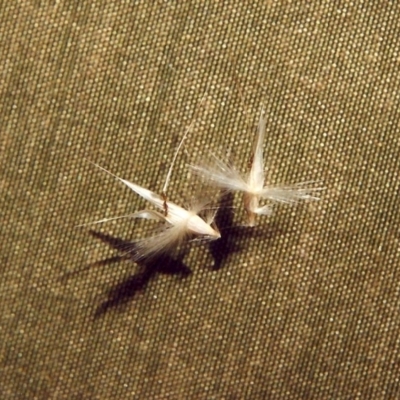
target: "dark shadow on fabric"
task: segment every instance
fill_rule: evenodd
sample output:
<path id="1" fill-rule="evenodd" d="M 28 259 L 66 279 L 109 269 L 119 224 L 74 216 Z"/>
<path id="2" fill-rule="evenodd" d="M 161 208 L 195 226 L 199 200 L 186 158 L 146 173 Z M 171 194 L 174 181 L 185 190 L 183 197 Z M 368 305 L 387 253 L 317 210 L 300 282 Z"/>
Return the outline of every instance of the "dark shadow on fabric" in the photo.
<path id="1" fill-rule="evenodd" d="M 242 251 L 246 246 L 246 238 L 251 238 L 256 237 L 262 240 L 270 240 L 285 233 L 285 230 L 279 227 L 276 223 L 272 222 L 266 226 L 257 226 L 253 227 L 247 226 L 234 226 L 234 220 L 233 206 L 234 194 L 229 192 L 220 197 L 219 209 L 215 219 L 216 224 L 221 232 L 221 239 L 209 243 L 210 252 L 214 260 L 214 264 L 211 269 L 216 271 L 222 268 L 224 263 L 230 254 L 236 253 Z"/>
<path id="2" fill-rule="evenodd" d="M 234 214 L 232 209 L 233 205 L 234 194 L 228 192 L 221 196 L 218 206 L 219 208 L 215 218 L 215 222 L 218 228 L 221 232 L 221 238 L 209 243 L 209 247 L 211 255 L 214 261 L 213 265 L 210 269 L 216 271 L 222 268 L 224 262 L 229 255 L 230 254 L 240 251 L 240 247 L 235 243 L 231 234 L 233 223 Z M 230 231 L 223 232 L 228 229 Z"/>
<path id="3" fill-rule="evenodd" d="M 112 308 L 120 306 L 130 301 L 138 292 L 143 290 L 151 279 L 157 274 L 177 275 L 184 278 L 190 275 L 192 271 L 182 262 L 183 254 L 178 258 L 174 258 L 168 255 L 163 255 L 153 260 L 136 262 L 139 267 L 139 272 L 120 283 L 108 291 L 106 300 L 99 305 L 95 313 L 95 317 L 99 317 Z M 95 263 L 95 265 L 103 265 L 124 260 L 133 260 L 135 253 L 134 248 L 134 243 L 99 232 L 91 230 L 88 232 L 96 238 L 107 244 L 114 249 L 124 254 L 123 255 L 114 257 Z"/>
<path id="4" fill-rule="evenodd" d="M 95 318 L 100 317 L 112 308 L 120 307 L 133 299 L 136 294 L 145 289 L 150 280 L 158 274 L 176 275 L 182 278 L 189 276 L 192 272 L 190 268 L 182 262 L 185 252 L 176 258 L 166 255 L 161 256 L 156 259 L 148 261 L 134 261 L 135 251 L 135 243 L 103 233 L 92 230 L 88 232 L 94 237 L 100 240 L 122 254 L 118 255 L 84 266 L 85 267 L 67 274 L 62 278 L 67 278 L 97 266 L 104 266 L 119 262 L 126 260 L 130 260 L 136 263 L 140 270 L 134 275 L 129 277 L 112 288 L 107 292 L 106 299 L 97 308 L 95 314 Z"/>

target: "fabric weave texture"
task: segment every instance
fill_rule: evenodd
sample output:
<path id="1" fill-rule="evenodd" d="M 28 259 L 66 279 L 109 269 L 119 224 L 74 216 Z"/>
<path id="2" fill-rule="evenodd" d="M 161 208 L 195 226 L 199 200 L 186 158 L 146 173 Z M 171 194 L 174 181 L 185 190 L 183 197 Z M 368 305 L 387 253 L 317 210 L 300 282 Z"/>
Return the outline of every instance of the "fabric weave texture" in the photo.
<path id="1" fill-rule="evenodd" d="M 302 1 L 268 0 L 219 2 L 215 1 L 20 0 L 0 3 L 0 208 L 1 212 L 0 347 L 0 399 L 400 399 L 400 242 L 399 219 L 400 131 L 400 3 L 393 1 Z M 265 109 L 267 127 L 264 154 L 270 183 L 289 183 L 322 179 L 326 188 L 319 202 L 275 207 L 273 216 L 258 217 L 256 228 L 246 228 L 241 195 L 227 195 L 217 219 L 223 238 L 211 244 L 192 242 L 178 254 L 143 266 L 131 261 L 124 250 L 130 241 L 148 234 L 155 224 L 127 219 L 77 229 L 80 224 L 145 209 L 145 201 L 87 161 L 95 162 L 119 176 L 160 193 L 176 146 L 190 122 L 195 124 L 175 165 L 168 191 L 169 199 L 182 205 L 210 190 L 188 171 L 187 164 L 200 160 L 210 152 L 230 155 L 242 172 L 247 170 L 261 104 Z"/>

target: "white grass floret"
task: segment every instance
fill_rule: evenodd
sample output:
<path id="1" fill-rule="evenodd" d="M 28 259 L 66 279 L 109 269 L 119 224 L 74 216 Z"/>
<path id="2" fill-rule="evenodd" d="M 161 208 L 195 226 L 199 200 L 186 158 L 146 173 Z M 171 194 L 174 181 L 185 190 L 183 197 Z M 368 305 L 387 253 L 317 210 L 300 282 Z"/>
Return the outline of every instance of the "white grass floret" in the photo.
<path id="1" fill-rule="evenodd" d="M 143 187 L 117 176 L 100 166 L 95 164 L 99 168 L 115 177 L 133 191 L 157 208 L 164 211 L 162 213 L 155 210 L 142 210 L 128 215 L 100 220 L 92 223 L 101 223 L 125 217 L 146 219 L 159 221 L 163 224 L 155 231 L 153 235 L 147 238 L 136 240 L 133 245 L 132 257 L 137 260 L 154 258 L 171 251 L 181 244 L 188 237 L 193 236 L 198 239 L 213 240 L 220 238 L 220 234 L 213 220 L 217 210 L 212 211 L 208 206 L 208 202 L 203 201 L 194 201 L 191 207 L 184 208 L 168 200 L 166 192 L 169 184 L 173 168 L 180 150 L 190 130 L 192 129 L 194 122 L 192 122 L 185 132 L 176 150 L 166 177 L 161 196 Z M 205 219 L 200 216 L 204 211 Z M 201 101 L 204 102 L 205 94 Z"/>
<path id="2" fill-rule="evenodd" d="M 274 203 L 280 203 L 293 204 L 303 200 L 314 201 L 320 200 L 316 193 L 324 189 L 318 186 L 319 182 L 313 181 L 305 182 L 292 185 L 269 185 L 265 186 L 265 174 L 263 156 L 263 145 L 266 127 L 266 123 L 264 115 L 264 110 L 262 109 L 260 115 L 259 123 L 254 145 L 251 168 L 248 174 L 242 174 L 237 170 L 228 162 L 223 161 L 211 153 L 211 162 L 198 165 L 190 165 L 191 170 L 204 178 L 212 184 L 227 191 L 236 191 L 243 192 L 244 207 L 248 215 L 248 226 L 254 226 L 256 215 L 269 215 L 273 212 L 271 205 L 260 205 L 260 200 L 268 200 Z"/>
<path id="3" fill-rule="evenodd" d="M 202 203 L 194 204 L 188 209 L 181 207 L 174 203 L 165 199 L 153 192 L 136 184 L 121 178 L 113 174 L 97 164 L 93 164 L 115 177 L 140 196 L 160 210 L 168 210 L 166 215 L 158 211 L 145 209 L 134 213 L 123 216 L 99 220 L 90 224 L 95 224 L 126 217 L 135 218 L 140 218 L 158 221 L 162 223 L 161 227 L 155 231 L 153 235 L 147 238 L 134 241 L 135 259 L 149 259 L 171 251 L 179 245 L 186 237 L 193 236 L 206 240 L 214 240 L 220 238 L 220 234 L 216 227 L 212 228 L 214 213 L 209 217 L 207 221 L 201 218 L 198 214 L 207 209 L 207 203 Z"/>

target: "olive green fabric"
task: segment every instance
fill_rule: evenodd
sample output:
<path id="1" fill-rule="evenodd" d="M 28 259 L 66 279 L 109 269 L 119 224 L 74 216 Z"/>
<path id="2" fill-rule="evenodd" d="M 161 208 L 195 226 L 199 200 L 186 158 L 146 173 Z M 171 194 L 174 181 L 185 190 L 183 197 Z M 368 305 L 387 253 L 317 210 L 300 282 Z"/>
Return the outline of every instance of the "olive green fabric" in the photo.
<path id="1" fill-rule="evenodd" d="M 400 399 L 400 234 L 399 230 L 400 122 L 400 5 L 394 1 L 156 1 L 125 1 L 21 0 L 0 3 L 0 128 L 1 248 L 0 319 L 0 399 Z M 77 225 L 144 209 L 145 201 L 88 161 L 93 161 L 122 177 L 160 193 L 177 144 L 192 120 L 194 125 L 176 162 L 167 197 L 180 205 L 211 191 L 188 172 L 187 164 L 199 161 L 211 151 L 222 155 L 228 151 L 243 172 L 249 165 L 256 123 L 263 103 L 268 123 L 264 148 L 269 183 L 291 183 L 322 179 L 326 188 L 319 202 L 275 207 L 272 217 L 259 217 L 256 229 L 243 228 L 246 221 L 239 194 L 226 198 L 217 219 L 223 239 L 211 244 L 192 242 L 177 261 L 165 260 L 141 267 L 127 257 L 126 242 L 148 234 L 154 226 L 151 221 L 119 220 L 102 225 L 81 227 Z"/>

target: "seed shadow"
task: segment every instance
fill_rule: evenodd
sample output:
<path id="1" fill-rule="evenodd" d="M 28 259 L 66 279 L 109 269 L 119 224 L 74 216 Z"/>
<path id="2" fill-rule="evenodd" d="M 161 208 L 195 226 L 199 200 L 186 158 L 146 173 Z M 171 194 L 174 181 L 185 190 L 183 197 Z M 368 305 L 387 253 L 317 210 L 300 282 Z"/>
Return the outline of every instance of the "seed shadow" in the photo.
<path id="1" fill-rule="evenodd" d="M 224 262 L 230 254 L 235 253 L 240 251 L 240 247 L 236 242 L 230 232 L 235 230 L 233 226 L 233 220 L 234 214 L 232 210 L 234 197 L 233 193 L 227 192 L 220 197 L 218 211 L 215 218 L 215 222 L 217 226 L 221 231 L 221 239 L 209 242 L 209 249 L 214 262 L 211 268 L 212 270 L 216 271 L 222 268 Z M 230 229 L 225 233 L 223 231 Z"/>
<path id="2" fill-rule="evenodd" d="M 232 254 L 242 251 L 246 246 L 246 239 L 256 237 L 264 240 L 268 239 L 270 240 L 285 233 L 285 230 L 278 226 L 277 223 L 272 222 L 267 225 L 251 227 L 249 226 L 234 226 L 234 218 L 233 207 L 234 193 L 227 192 L 221 196 L 219 203 L 219 209 L 215 219 L 216 224 L 222 232 L 220 239 L 209 243 L 209 249 L 214 262 L 211 268 L 214 271 L 221 269 L 228 257 Z"/>
<path id="3" fill-rule="evenodd" d="M 122 254 L 111 257 L 88 265 L 78 271 L 74 271 L 73 275 L 93 267 L 108 265 L 126 260 L 130 260 L 136 262 L 139 268 L 138 272 L 108 290 L 105 300 L 97 307 L 94 317 L 96 318 L 100 317 L 112 308 L 116 308 L 122 306 L 132 300 L 137 293 L 145 289 L 150 280 L 158 274 L 176 275 L 182 278 L 188 277 L 192 272 L 190 268 L 181 261 L 186 254 L 182 253 L 176 259 L 168 255 L 163 255 L 153 260 L 147 261 L 134 261 L 135 249 L 135 244 L 129 241 L 96 231 L 90 229 L 89 234 L 105 243 Z"/>

